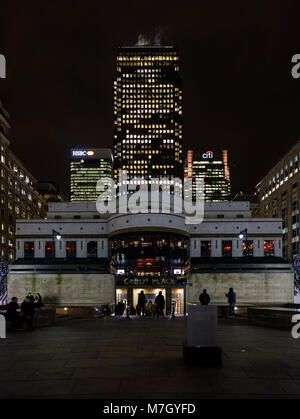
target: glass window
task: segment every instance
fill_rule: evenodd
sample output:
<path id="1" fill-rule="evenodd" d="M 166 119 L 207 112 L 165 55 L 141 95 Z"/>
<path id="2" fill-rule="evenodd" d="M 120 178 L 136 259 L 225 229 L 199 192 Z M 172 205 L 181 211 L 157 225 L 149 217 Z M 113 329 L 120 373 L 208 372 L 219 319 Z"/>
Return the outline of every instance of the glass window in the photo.
<path id="1" fill-rule="evenodd" d="M 55 243 L 52 241 L 47 241 L 49 242 L 45 242 L 45 258 L 50 259 L 55 257 Z"/>
<path id="2" fill-rule="evenodd" d="M 76 241 L 67 241 L 66 244 L 66 257 L 69 258 L 76 258 Z"/>
<path id="3" fill-rule="evenodd" d="M 201 241 L 201 257 L 211 257 L 211 241 Z"/>
<path id="4" fill-rule="evenodd" d="M 24 242 L 24 258 L 34 258 L 34 242 Z"/>
<path id="5" fill-rule="evenodd" d="M 264 243 L 264 256 L 274 256 L 274 240 L 265 240 Z"/>
<path id="6" fill-rule="evenodd" d="M 87 257 L 90 258 L 96 258 L 97 256 L 97 242 L 95 241 L 91 241 L 87 243 Z"/>
<path id="7" fill-rule="evenodd" d="M 244 241 L 243 242 L 243 256 L 253 256 L 253 241 L 251 240 L 246 241 L 248 242 Z"/>
<path id="8" fill-rule="evenodd" d="M 222 240 L 222 256 L 225 257 L 232 257 L 232 240 Z"/>

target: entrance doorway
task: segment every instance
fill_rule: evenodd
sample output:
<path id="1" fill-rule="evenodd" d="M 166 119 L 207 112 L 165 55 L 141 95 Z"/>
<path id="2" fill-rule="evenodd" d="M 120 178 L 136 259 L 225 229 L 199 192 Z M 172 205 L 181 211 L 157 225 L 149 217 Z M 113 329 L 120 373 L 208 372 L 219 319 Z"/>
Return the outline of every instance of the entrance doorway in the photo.
<path id="1" fill-rule="evenodd" d="M 154 306 L 155 299 L 156 297 L 159 293 L 161 290 L 163 297 L 164 295 L 165 303 L 164 314 L 166 314 L 166 289 L 162 288 L 137 288 L 133 289 L 133 304 L 136 309 L 138 302 L 138 295 L 143 289 L 145 296 L 146 300 L 146 304 L 150 302 L 150 300 Z"/>
<path id="2" fill-rule="evenodd" d="M 172 307 L 174 303 L 175 309 L 174 314 L 177 315 L 183 315 L 184 313 L 184 289 L 182 288 L 172 288 L 172 292 L 171 296 L 172 302 Z"/>

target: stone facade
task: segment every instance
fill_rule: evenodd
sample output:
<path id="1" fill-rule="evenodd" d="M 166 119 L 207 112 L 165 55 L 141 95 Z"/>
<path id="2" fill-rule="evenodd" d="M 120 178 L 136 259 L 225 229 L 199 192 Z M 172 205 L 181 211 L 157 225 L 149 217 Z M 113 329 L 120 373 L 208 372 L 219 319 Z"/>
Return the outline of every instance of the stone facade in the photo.
<path id="1" fill-rule="evenodd" d="M 205 288 L 211 297 L 211 303 L 221 304 L 227 302 L 226 294 L 231 286 L 237 294 L 237 304 L 274 304 L 293 303 L 294 299 L 294 276 L 292 272 L 266 272 L 240 272 L 192 273 L 189 280 L 189 283 L 186 288 L 186 294 L 187 302 L 194 303 L 198 303 L 200 295 Z"/>
<path id="2" fill-rule="evenodd" d="M 90 306 L 102 304 L 109 304 L 114 303 L 115 297 L 115 287 L 114 276 L 110 274 L 99 274 L 95 273 L 91 274 L 85 273 L 78 274 L 74 273 L 70 274 L 65 273 L 49 274 L 42 273 L 18 274 L 11 273 L 8 277 L 8 296 L 9 300 L 15 296 L 22 300 L 30 291 L 34 294 L 37 292 L 41 294 L 45 303 L 57 306 Z"/>

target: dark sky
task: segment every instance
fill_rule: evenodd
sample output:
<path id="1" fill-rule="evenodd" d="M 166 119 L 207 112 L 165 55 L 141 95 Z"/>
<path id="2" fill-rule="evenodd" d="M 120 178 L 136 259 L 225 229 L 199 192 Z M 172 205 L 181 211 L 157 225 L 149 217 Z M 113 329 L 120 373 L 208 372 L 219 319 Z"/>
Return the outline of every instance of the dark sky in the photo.
<path id="1" fill-rule="evenodd" d="M 157 28 L 161 28 L 165 44 L 179 46 L 184 87 L 184 147 L 219 149 L 226 147 L 229 151 L 233 191 L 251 191 L 267 171 L 300 136 L 300 79 L 296 80 L 291 77 L 291 56 L 300 52 L 300 1 L 251 0 L 227 1 L 183 1 L 179 3 L 167 0 L 152 1 L 50 0 L 0 0 L 0 53 L 5 54 L 8 66 L 8 78 L 0 81 L 0 98 L 11 115 L 12 129 L 10 133 L 12 148 L 39 180 L 55 180 L 67 190 L 69 174 L 69 150 L 73 147 L 112 147 L 112 117 L 113 83 L 116 49 L 120 45 L 134 45 L 140 32 L 153 37 Z"/>

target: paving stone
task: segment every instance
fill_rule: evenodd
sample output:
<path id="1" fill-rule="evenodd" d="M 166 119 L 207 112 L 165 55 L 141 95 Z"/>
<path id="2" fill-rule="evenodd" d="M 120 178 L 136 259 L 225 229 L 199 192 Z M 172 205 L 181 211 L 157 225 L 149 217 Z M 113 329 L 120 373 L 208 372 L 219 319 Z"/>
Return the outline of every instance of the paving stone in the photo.
<path id="1" fill-rule="evenodd" d="M 219 319 L 218 338 L 223 354 L 223 366 L 220 368 L 186 367 L 182 355 L 182 344 L 186 337 L 186 319 L 180 318 L 174 320 L 141 318 L 123 319 L 110 318 L 104 319 L 70 320 L 62 322 L 51 328 L 38 329 L 33 332 L 15 333 L 9 334 L 6 340 L 0 340 L 0 397 L 85 398 L 116 398 L 120 397 L 133 398 L 216 398 L 300 398 L 300 359 L 299 342 L 291 338 L 290 332 L 252 326 L 228 319 Z"/>
<path id="2" fill-rule="evenodd" d="M 76 384 L 72 390 L 72 394 L 86 394 L 111 393 L 119 393 L 120 385 L 120 379 L 109 378 L 105 378 L 99 379 L 89 378 L 91 379 L 79 379 Z"/>

